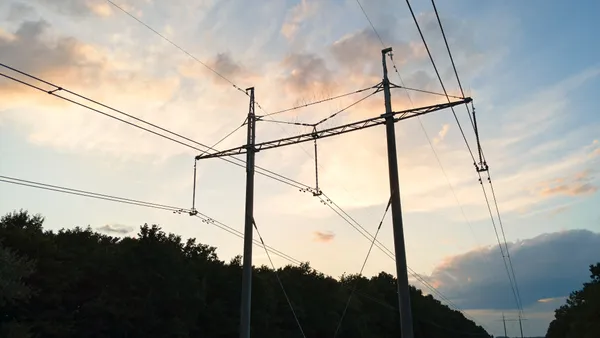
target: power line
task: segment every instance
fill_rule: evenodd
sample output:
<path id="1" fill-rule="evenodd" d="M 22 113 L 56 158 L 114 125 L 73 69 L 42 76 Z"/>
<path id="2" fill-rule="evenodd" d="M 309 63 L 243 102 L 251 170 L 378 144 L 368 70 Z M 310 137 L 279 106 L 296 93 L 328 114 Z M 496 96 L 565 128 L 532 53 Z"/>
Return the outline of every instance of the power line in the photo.
<path id="1" fill-rule="evenodd" d="M 438 163 L 446 179 L 466 222 L 474 235 L 474 232 L 470 223 L 467 218 L 463 208 L 449 180 L 449 179 L 436 151 L 435 150 L 419 116 L 418 120 L 435 156 Z M 427 281 L 409 267 L 408 268 L 412 275 L 416 278 L 439 297 L 444 300 L 449 304 L 453 306 L 462 313 L 463 312 L 438 290 L 427 282 Z M 401 88 L 405 89 L 407 97 L 414 108 L 414 104 L 407 90 L 419 91 L 431 94 L 442 95 L 446 96 L 448 99 L 448 93 L 444 94 L 414 89 L 405 86 L 401 76 L 395 63 L 392 57 L 393 67 L 401 82 L 402 86 L 396 86 L 396 88 Z M 357 2 L 361 9 L 365 17 L 370 24 L 373 30 L 379 39 L 379 40 L 383 48 L 385 45 L 379 34 L 359 0 Z M 395 259 L 392 252 L 384 246 L 382 245 L 387 251 L 386 254 L 389 258 Z M 355 224 L 362 228 L 358 222 L 344 212 Z M 354 227 L 347 219 L 346 221 Z M 383 249 L 379 246 L 377 247 L 383 251 Z M 343 211 L 339 206 L 337 207 Z"/>
<path id="2" fill-rule="evenodd" d="M 470 221 L 467 217 L 463 207 L 451 183 L 437 152 L 434 147 L 428 134 L 420 117 L 417 118 L 417 119 L 438 164 L 454 197 L 463 217 L 476 241 L 478 241 Z M 395 86 L 395 88 L 404 89 L 407 97 L 412 107 L 414 107 L 414 103 L 408 91 L 413 91 L 448 97 L 460 98 L 461 97 L 424 90 L 412 88 L 405 86 L 404 82 L 392 56 L 391 58 L 393 67 L 400 81 L 401 86 Z M 379 38 L 381 44 L 385 49 L 385 45 L 365 10 L 364 9 L 359 0 L 357 1 L 365 17 L 370 24 L 375 33 Z M 464 93 L 461 92 L 463 97 L 464 99 Z"/>
<path id="3" fill-rule="evenodd" d="M 8 176 L 0 175 L 0 182 L 39 189 L 49 191 L 63 193 L 71 195 L 90 198 L 112 202 L 151 208 L 168 211 L 179 214 L 188 213 L 192 210 L 185 208 L 133 199 L 125 198 L 112 195 L 96 193 L 89 191 L 71 188 L 12 177 Z M 243 234 L 239 231 L 223 223 L 216 220 L 205 214 L 199 212 L 196 216 L 204 221 L 203 222 L 217 227 L 234 235 L 242 238 Z M 302 262 L 270 246 L 266 246 L 270 252 L 294 264 L 298 265 Z M 260 241 L 254 240 L 256 246 L 261 246 Z"/>
<path id="4" fill-rule="evenodd" d="M 428 55 L 441 86 L 444 93 L 447 97 L 448 102 L 451 102 L 447 92 L 440 74 L 435 63 L 428 45 L 425 39 L 419 24 L 417 20 L 411 5 L 410 4 L 409 0 L 405 0 L 410 11 L 412 17 Z M 465 134 L 456 114 L 455 110 L 451 107 L 452 112 L 455 119 L 459 127 L 459 129 L 466 145 L 472 158 L 474 163 L 476 163 L 476 161 Z"/>
<path id="5" fill-rule="evenodd" d="M 179 50 L 187 55 L 194 60 L 199 63 L 219 77 L 233 86 L 236 90 L 240 91 L 246 95 L 245 91 L 223 75 L 213 68 L 193 55 L 189 52 L 165 36 L 126 10 L 122 7 L 110 0 L 105 0 L 110 4 L 148 29 L 166 41 Z"/>
<path id="6" fill-rule="evenodd" d="M 314 105 L 319 104 L 330 101 L 349 96 L 355 94 L 363 92 L 373 88 L 375 87 L 367 87 L 369 88 L 365 88 L 358 90 L 335 96 L 330 97 L 312 102 L 308 103 L 277 111 L 261 116 L 261 117 L 265 117 L 279 114 L 307 107 Z"/>
<path id="7" fill-rule="evenodd" d="M 382 243 L 378 240 L 358 222 L 351 216 L 334 202 L 324 193 L 322 195 L 327 199 L 325 200 L 321 199 L 321 202 L 326 205 L 345 221 L 347 223 L 369 241 L 373 240 L 375 246 L 393 261 L 395 261 L 394 253 Z M 442 300 L 446 301 L 447 304 L 467 317 L 468 317 L 462 310 L 440 291 L 434 287 L 421 276 L 408 266 L 408 272 L 434 294 L 435 294 Z"/>
<path id="8" fill-rule="evenodd" d="M 442 96 L 446 97 L 447 96 L 445 94 L 427 90 L 405 87 L 404 84 L 402 86 L 394 85 L 391 84 L 391 89 L 397 88 L 399 89 L 403 89 L 406 91 L 412 91 L 429 94 L 433 95 Z M 457 99 L 461 99 L 465 98 L 463 94 L 462 98 L 461 96 L 451 95 L 447 95 L 449 97 L 455 98 Z M 395 70 L 398 71 L 394 61 L 392 57 L 392 62 Z M 411 104 L 413 104 L 411 99 Z"/>
<path id="9" fill-rule="evenodd" d="M 140 206 L 169 211 L 176 213 L 184 212 L 188 212 L 188 209 L 154 203 L 117 197 L 108 195 L 100 194 L 74 189 L 51 185 L 5 176 L 0 176 L 0 182 L 8 183 L 18 185 L 41 189 L 51 191 L 64 193 L 78 196 L 110 201 L 120 203 Z"/>
<path id="10" fill-rule="evenodd" d="M 512 273 L 512 280 L 514 283 L 514 287 L 513 292 L 516 292 L 515 296 L 517 303 L 517 305 L 521 313 L 523 311 L 520 294 L 516 277 L 507 244 L 506 238 L 502 221 L 497 202 L 496 196 L 490 174 L 486 163 L 486 167 L 488 174 L 488 182 L 489 182 L 501 232 L 503 237 L 506 254 L 510 268 L 509 278 Z M 464 97 L 464 92 L 457 69 L 440 17 L 434 0 L 431 1 L 440 29 L 453 69 L 461 93 Z M 465 105 L 472 125 L 475 130 L 476 126 L 474 120 L 471 116 L 468 105 Z M 479 154 L 485 162 L 485 157 L 483 153 L 483 149 L 478 145 Z M 484 188 L 483 190 L 489 209 L 489 204 Z M 501 249 L 500 241 L 496 230 L 496 235 Z M 481 176 L 478 170 L 480 182 L 481 182 Z M 490 216 L 493 218 L 490 209 Z"/>
<path id="11" fill-rule="evenodd" d="M 368 21 L 371 27 L 375 33 L 380 42 L 383 46 L 385 45 L 380 35 L 373 24 L 362 5 L 360 1 L 361 0 L 356 0 L 356 1 L 359 6 L 365 17 Z"/>
<path id="12" fill-rule="evenodd" d="M 182 47 L 171 40 L 131 13 L 122 7 L 110 0 L 105 0 L 110 4 L 148 29 L 188 56 L 203 66 L 216 75 L 220 78 L 232 85 L 234 89 L 241 92 L 245 95 L 248 96 L 245 90 L 244 90 L 222 74 L 186 50 Z M 258 102 L 254 102 L 260 109 L 264 111 Z"/>
<path id="13" fill-rule="evenodd" d="M 203 153 L 207 153 L 207 150 L 218 151 L 213 147 L 208 146 L 183 135 L 142 119 L 110 106 L 77 93 L 58 85 L 22 71 L 0 62 L 0 66 L 52 87 L 52 90 L 47 90 L 39 86 L 0 72 L 0 76 L 16 82 L 74 104 L 92 111 L 142 130 Z M 115 116 L 85 104 L 56 93 L 61 91 L 72 95 L 137 121 L 187 141 L 188 143 L 183 142 L 174 138 Z M 307 185 L 262 167 L 257 166 L 257 173 L 299 189 L 311 188 Z M 222 157 L 222 160 L 240 167 L 245 168 L 245 161 L 235 157 L 231 158 L 237 162 Z M 203 147 L 204 149 L 188 144 L 190 143 Z"/>
<path id="14" fill-rule="evenodd" d="M 262 244 L 266 254 L 275 274 L 277 280 L 281 288 L 285 298 L 290 308 L 297 325 L 303 337 L 306 338 L 306 336 L 290 299 L 280 278 L 278 271 L 273 262 L 268 251 L 266 246 L 254 219 L 253 218 L 252 222 Z"/>
<path id="15" fill-rule="evenodd" d="M 376 240 L 386 215 L 391 205 L 392 199 L 390 198 L 380 222 L 377 228 L 376 232 L 370 245 L 366 256 L 364 260 L 359 273 L 358 276 L 362 276 L 363 272 Z M 345 316 L 349 307 L 350 303 L 358 285 L 358 281 L 356 281 L 349 296 L 337 326 L 334 334 L 334 338 L 337 337 Z"/>
<path id="16" fill-rule="evenodd" d="M 174 206 L 167 205 L 120 197 L 112 195 L 94 193 L 94 192 L 54 185 L 7 176 L 0 175 L 0 182 L 29 187 L 50 191 L 68 194 L 76 196 L 85 197 L 120 203 L 157 209 L 162 210 L 170 211 L 174 213 L 189 213 L 191 210 Z M 243 239 L 243 233 L 199 211 L 195 216 L 207 224 L 212 225 L 235 236 Z M 261 236 L 261 241 L 253 240 L 254 244 L 261 247 L 293 264 L 300 265 L 302 262 L 272 247 L 265 244 Z M 382 301 L 378 301 L 374 298 L 356 291 L 357 295 L 368 298 L 382 304 Z M 269 256 L 272 266 L 273 263 Z"/>
<path id="17" fill-rule="evenodd" d="M 368 95 L 365 96 L 360 99 L 341 109 L 325 118 L 322 119 L 314 124 L 314 126 L 317 126 L 329 120 L 352 107 L 356 105 L 369 98 L 380 91 L 377 88 L 376 90 Z"/>

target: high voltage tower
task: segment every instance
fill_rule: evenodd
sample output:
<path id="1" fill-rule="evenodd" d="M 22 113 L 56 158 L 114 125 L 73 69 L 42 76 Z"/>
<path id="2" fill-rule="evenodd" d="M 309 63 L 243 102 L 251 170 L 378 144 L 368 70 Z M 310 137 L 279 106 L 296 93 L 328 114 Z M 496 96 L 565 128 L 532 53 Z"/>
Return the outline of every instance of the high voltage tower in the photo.
<path id="1" fill-rule="evenodd" d="M 241 146 L 222 151 L 197 155 L 195 161 L 202 159 L 226 157 L 235 155 L 246 154 L 246 200 L 245 211 L 242 290 L 240 330 L 240 338 L 250 338 L 251 301 L 252 271 L 252 250 L 254 218 L 253 214 L 255 155 L 259 151 L 311 141 L 315 142 L 315 170 L 317 166 L 317 140 L 381 125 L 385 125 L 388 160 L 388 169 L 390 189 L 396 268 L 400 324 L 403 338 L 414 338 L 410 298 L 400 195 L 399 185 L 395 130 L 395 123 L 407 119 L 417 117 L 436 111 L 472 102 L 471 98 L 465 97 L 446 103 L 398 111 L 392 109 L 390 88 L 399 86 L 392 84 L 389 80 L 386 60 L 387 56 L 392 56 L 392 48 L 386 48 L 381 51 L 382 56 L 383 78 L 382 82 L 375 86 L 375 93 L 383 91 L 384 99 L 385 113 L 375 117 L 321 130 L 317 130 L 317 125 L 302 124 L 314 127 L 312 132 L 259 143 L 255 143 L 256 133 L 256 122 L 261 120 L 262 116 L 255 115 L 255 99 L 253 87 L 246 90 L 250 98 L 248 115 L 246 120 L 247 128 L 247 143 Z M 311 191 L 317 196 L 321 194 L 318 184 L 318 171 L 316 171 L 316 187 Z M 195 212 L 194 198 L 192 204 L 191 215 Z"/>

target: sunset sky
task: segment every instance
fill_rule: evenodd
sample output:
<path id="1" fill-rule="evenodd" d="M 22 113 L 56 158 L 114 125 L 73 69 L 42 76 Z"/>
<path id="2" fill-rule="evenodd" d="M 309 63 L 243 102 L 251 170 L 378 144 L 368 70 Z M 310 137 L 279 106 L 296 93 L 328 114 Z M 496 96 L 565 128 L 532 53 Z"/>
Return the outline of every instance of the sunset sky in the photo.
<path id="1" fill-rule="evenodd" d="M 355 0 L 182 1 L 116 0 L 119 5 L 192 54 L 198 62 L 104 0 L 6 0 L 0 4 L 0 62 L 22 70 L 206 144 L 212 144 L 244 122 L 249 98 L 206 68 L 202 62 L 242 88 L 255 87 L 259 115 L 375 85 L 381 80 L 381 44 Z M 556 308 L 588 278 L 588 265 L 600 261 L 600 197 L 598 193 L 600 154 L 600 116 L 595 99 L 600 91 L 600 46 L 597 42 L 599 3 L 591 0 L 574 3 L 538 0 L 501 2 L 465 0 L 437 4 L 465 92 L 474 99 L 482 145 L 488 162 L 525 311 L 525 334 L 543 336 Z M 417 119 L 396 124 L 400 183 L 408 264 L 492 334 L 502 334 L 502 312 L 515 319 L 515 306 L 488 210 L 469 154 L 451 112 L 446 109 L 421 118 L 431 146 Z M 193 158 L 198 152 L 0 77 L 0 175 L 187 208 L 191 207 Z M 334 277 L 359 271 L 370 243 L 312 195 L 257 174 L 255 218 L 266 243 Z M 137 227 L 145 223 L 160 224 L 164 229 L 217 247 L 220 259 L 227 260 L 242 252 L 242 240 L 188 215 L 60 194 L 0 182 L 0 215 L 23 208 L 46 217 L 46 229 L 88 225 L 106 234 L 135 236 Z M 374 234 L 389 197 L 385 130 L 382 126 L 319 141 L 319 183 L 325 194 Z M 391 69 L 390 80 L 397 84 L 439 92 L 441 88 L 404 1 L 362 0 L 363 7 L 386 45 L 394 48 L 394 59 L 402 79 Z M 243 230 L 245 169 L 217 159 L 198 161 L 197 209 L 236 229 Z M 258 165 L 306 184 L 315 185 L 312 142 L 257 153 Z M 430 1 L 414 1 L 413 7 L 449 93 L 460 94 Z M 315 122 L 363 97 L 364 93 L 272 116 L 278 120 Z M 323 124 L 327 127 L 379 115 L 385 111 L 381 92 Z M 392 93 L 394 111 L 443 102 L 446 98 L 412 93 L 396 89 Z M 258 142 L 311 131 L 304 127 L 259 122 Z M 364 272 L 369 277 L 383 270 L 395 274 L 394 262 L 380 251 L 374 249 Z M 391 218 L 388 213 L 378 239 L 392 250 Z M 221 150 L 245 143 L 244 127 L 218 146 Z M 475 139 L 463 106 L 456 110 L 472 147 Z M 255 247 L 254 264 L 269 264 L 265 252 Z M 509 322 L 510 336 L 519 333 L 515 322 Z M 275 257 L 278 267 L 287 262 Z"/>

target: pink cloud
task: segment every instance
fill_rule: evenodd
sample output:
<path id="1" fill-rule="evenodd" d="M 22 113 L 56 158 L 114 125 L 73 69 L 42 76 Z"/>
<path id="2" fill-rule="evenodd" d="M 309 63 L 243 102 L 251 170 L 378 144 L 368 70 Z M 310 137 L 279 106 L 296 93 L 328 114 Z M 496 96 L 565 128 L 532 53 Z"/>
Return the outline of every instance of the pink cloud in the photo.
<path id="1" fill-rule="evenodd" d="M 332 232 L 325 232 L 315 231 L 314 233 L 315 237 L 314 240 L 318 242 L 322 242 L 325 243 L 330 242 L 335 238 L 335 234 Z"/>

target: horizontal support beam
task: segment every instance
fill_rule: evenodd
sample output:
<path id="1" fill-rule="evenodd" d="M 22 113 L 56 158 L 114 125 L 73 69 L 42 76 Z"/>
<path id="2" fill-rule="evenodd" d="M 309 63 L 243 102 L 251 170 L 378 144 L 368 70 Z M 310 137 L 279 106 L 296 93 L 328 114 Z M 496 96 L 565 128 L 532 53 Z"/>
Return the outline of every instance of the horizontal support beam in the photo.
<path id="1" fill-rule="evenodd" d="M 300 143 L 333 136 L 380 125 L 385 123 L 385 115 L 376 117 L 322 130 L 276 140 L 259 143 L 255 144 L 255 151 L 259 151 L 269 149 Z M 395 122 L 427 114 L 436 111 L 471 102 L 472 98 L 467 98 L 452 102 L 405 110 L 392 113 Z M 246 145 L 214 153 L 200 155 L 196 156 L 197 160 L 201 159 L 222 157 L 245 154 L 247 149 Z"/>

